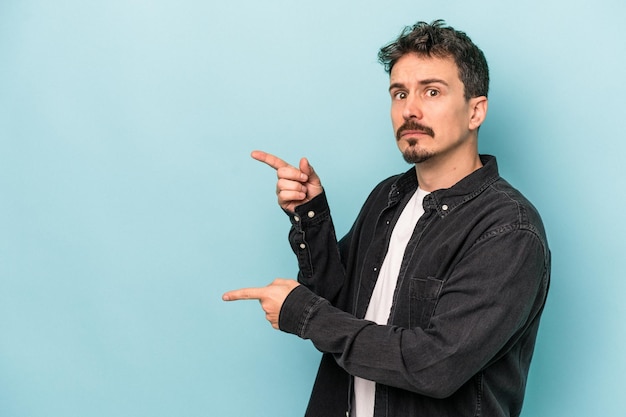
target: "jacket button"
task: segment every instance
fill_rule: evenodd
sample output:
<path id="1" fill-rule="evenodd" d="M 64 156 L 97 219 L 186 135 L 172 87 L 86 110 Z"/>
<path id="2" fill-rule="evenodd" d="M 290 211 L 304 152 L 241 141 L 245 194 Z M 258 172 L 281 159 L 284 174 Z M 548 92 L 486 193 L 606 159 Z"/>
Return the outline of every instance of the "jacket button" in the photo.
<path id="1" fill-rule="evenodd" d="M 447 211 L 449 207 L 447 207 L 449 206 L 445 204 L 441 206 L 442 210 Z"/>
<path id="2" fill-rule="evenodd" d="M 299 246 L 301 249 L 305 249 L 306 247 L 307 246 L 303 243 L 302 242 Z"/>
<path id="3" fill-rule="evenodd" d="M 309 211 L 307 214 L 307 215 L 309 218 L 313 218 L 315 215 L 314 211 Z"/>
<path id="4" fill-rule="evenodd" d="M 294 221 L 298 222 L 300 221 L 300 217 L 296 215 L 293 217 Z"/>

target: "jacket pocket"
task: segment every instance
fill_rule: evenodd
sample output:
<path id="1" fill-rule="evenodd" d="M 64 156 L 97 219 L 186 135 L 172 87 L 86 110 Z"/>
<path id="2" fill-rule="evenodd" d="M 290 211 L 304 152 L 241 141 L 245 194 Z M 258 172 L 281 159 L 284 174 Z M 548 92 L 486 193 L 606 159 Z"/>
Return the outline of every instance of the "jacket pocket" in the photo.
<path id="1" fill-rule="evenodd" d="M 426 278 L 410 278 L 409 290 L 410 302 L 410 310 L 409 314 L 410 326 L 412 328 L 416 327 L 427 328 L 435 308 L 443 285 L 443 281 L 432 277 Z"/>

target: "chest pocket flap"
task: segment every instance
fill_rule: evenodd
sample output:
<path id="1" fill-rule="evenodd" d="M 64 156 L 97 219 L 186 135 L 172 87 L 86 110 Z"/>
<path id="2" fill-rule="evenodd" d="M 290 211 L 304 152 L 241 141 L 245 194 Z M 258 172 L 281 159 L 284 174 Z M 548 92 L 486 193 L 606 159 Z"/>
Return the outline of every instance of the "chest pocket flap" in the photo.
<path id="1" fill-rule="evenodd" d="M 416 327 L 427 328 L 435 308 L 444 282 L 432 277 L 427 278 L 410 278 L 409 294 L 410 298 L 410 328 Z"/>

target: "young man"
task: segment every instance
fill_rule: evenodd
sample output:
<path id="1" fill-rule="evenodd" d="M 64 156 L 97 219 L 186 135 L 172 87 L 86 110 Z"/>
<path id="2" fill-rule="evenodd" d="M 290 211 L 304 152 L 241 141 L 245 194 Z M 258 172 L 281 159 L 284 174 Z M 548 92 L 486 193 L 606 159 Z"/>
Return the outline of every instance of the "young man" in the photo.
<path id="1" fill-rule="evenodd" d="M 278 279 L 268 286 L 227 292 L 223 300 L 258 299 L 274 327 L 312 341 L 324 353 L 306 415 L 310 417 L 518 416 L 521 411 L 527 376 L 549 283 L 550 254 L 539 213 L 521 194 L 499 176 L 495 157 L 477 154 L 478 131 L 487 114 L 488 70 L 484 55 L 465 34 L 436 21 L 430 24 L 420 22 L 406 29 L 397 40 L 381 49 L 378 57 L 390 74 L 391 116 L 397 144 L 406 161 L 415 165 L 408 172 L 384 180 L 372 191 L 349 233 L 337 243 L 326 199 L 318 176 L 304 157 L 297 168 L 272 155 L 255 150 L 252 157 L 276 169 L 278 202 L 291 218 L 290 243 L 299 261 L 298 281 Z"/>

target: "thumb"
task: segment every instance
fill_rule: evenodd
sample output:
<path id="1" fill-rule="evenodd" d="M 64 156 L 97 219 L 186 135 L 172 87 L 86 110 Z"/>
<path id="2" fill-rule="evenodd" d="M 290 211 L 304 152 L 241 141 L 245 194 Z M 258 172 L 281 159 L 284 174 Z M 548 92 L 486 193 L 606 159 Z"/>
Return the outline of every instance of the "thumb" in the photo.
<path id="1" fill-rule="evenodd" d="M 307 158 L 302 157 L 300 161 L 299 167 L 300 171 L 308 176 L 308 182 L 314 185 L 321 186 L 321 182 L 319 177 L 310 164 Z"/>

